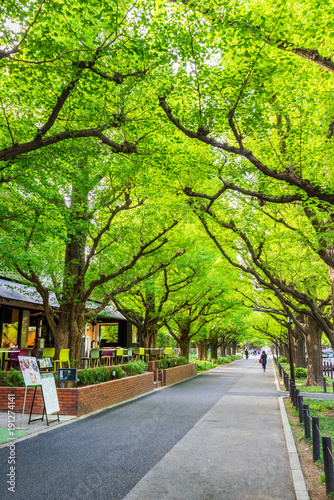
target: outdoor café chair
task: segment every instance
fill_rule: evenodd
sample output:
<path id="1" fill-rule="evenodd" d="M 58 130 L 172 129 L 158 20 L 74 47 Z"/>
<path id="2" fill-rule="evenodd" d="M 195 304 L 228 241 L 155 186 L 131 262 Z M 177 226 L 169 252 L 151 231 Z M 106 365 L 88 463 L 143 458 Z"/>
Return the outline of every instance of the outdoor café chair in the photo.
<path id="1" fill-rule="evenodd" d="M 167 359 L 172 359 L 173 357 L 173 348 L 165 348 L 164 352 L 166 360 Z"/>
<path id="2" fill-rule="evenodd" d="M 127 357 L 127 356 L 128 355 L 124 354 L 124 350 L 122 349 L 117 349 L 116 352 L 116 364 L 118 364 L 118 358 L 120 358 L 121 363 L 123 363 L 123 359 Z"/>
<path id="3" fill-rule="evenodd" d="M 43 348 L 42 353 L 42 358 L 51 358 L 53 361 L 53 359 L 55 355 L 55 348 Z"/>
<path id="4" fill-rule="evenodd" d="M 15 368 L 15 366 L 18 370 L 19 366 L 19 363 L 18 356 L 29 356 L 29 349 L 15 349 L 17 350 L 9 351 L 9 359 L 6 366 L 6 371 L 11 367 Z"/>
<path id="5" fill-rule="evenodd" d="M 113 360 L 114 356 L 113 352 L 110 348 L 109 350 L 103 350 L 101 360 L 102 358 L 102 364 L 104 364 L 106 366 L 110 366 L 113 364 Z"/>
<path id="6" fill-rule="evenodd" d="M 59 355 L 59 359 L 57 360 L 53 360 L 54 370 L 55 371 L 56 371 L 57 363 L 59 363 L 60 370 L 62 367 L 62 363 L 68 363 L 68 368 L 70 368 L 70 364 L 69 353 L 70 349 L 61 349 Z M 44 355 L 44 350 L 43 353 Z"/>
<path id="7" fill-rule="evenodd" d="M 92 368 L 99 365 L 101 366 L 100 352 L 99 348 L 92 348 L 90 352 L 90 360 Z"/>
<path id="8" fill-rule="evenodd" d="M 141 359 L 141 360 L 145 361 L 145 359 L 146 357 L 148 362 L 149 360 L 149 355 L 147 354 L 145 354 L 145 349 L 143 348 L 139 348 L 139 354 L 137 355 L 137 359 Z"/>

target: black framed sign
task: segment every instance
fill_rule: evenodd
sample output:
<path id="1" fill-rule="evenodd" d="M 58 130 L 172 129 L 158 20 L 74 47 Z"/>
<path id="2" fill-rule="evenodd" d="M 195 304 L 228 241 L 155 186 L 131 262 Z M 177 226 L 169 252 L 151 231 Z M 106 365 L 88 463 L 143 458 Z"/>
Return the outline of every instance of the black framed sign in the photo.
<path id="1" fill-rule="evenodd" d="M 72 369 L 74 368 L 70 369 L 59 369 L 58 372 L 58 381 L 65 382 L 76 382 L 77 380 L 77 369 Z"/>

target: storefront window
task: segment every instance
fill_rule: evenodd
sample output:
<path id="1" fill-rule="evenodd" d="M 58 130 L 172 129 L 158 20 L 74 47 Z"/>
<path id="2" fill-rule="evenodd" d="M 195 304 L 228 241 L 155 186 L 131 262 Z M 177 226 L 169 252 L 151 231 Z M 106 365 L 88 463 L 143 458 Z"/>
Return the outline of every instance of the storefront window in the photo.
<path id="1" fill-rule="evenodd" d="M 105 340 L 108 342 L 114 343 L 118 343 L 118 323 L 114 323 L 116 324 L 100 325 L 99 330 L 100 336 L 100 340 Z"/>
<path id="2" fill-rule="evenodd" d="M 15 347 L 18 347 L 18 342 L 19 320 L 19 310 L 17 309 L 4 308 L 3 315 L 2 340 L 1 338 L 1 348 L 8 349 Z"/>

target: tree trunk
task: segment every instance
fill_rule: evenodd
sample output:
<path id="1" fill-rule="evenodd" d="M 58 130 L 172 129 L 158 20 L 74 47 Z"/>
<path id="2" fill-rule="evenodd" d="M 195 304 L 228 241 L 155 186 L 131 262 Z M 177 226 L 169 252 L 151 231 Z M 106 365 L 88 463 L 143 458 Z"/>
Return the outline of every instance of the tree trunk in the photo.
<path id="1" fill-rule="evenodd" d="M 322 351 L 321 345 L 322 331 L 315 321 L 309 316 L 306 316 L 306 327 L 307 333 L 306 337 L 307 359 L 307 366 L 308 372 L 306 384 L 308 386 L 322 385 L 323 381 Z"/>
<path id="2" fill-rule="evenodd" d="M 218 357 L 218 343 L 217 339 L 212 339 L 209 344 L 211 349 L 211 358 L 212 360 L 216 360 Z"/>
<path id="3" fill-rule="evenodd" d="M 208 349 L 207 344 L 205 341 L 201 340 L 197 341 L 196 342 L 197 354 L 196 359 L 201 360 L 207 359 L 207 351 Z"/>
<path id="4" fill-rule="evenodd" d="M 190 332 L 188 329 L 184 329 L 179 332 L 178 343 L 179 352 L 179 356 L 182 356 L 189 360 L 189 350 L 191 338 Z"/>
<path id="5" fill-rule="evenodd" d="M 84 307 L 80 306 L 78 307 L 75 305 L 70 303 L 65 305 L 62 305 L 59 314 L 59 322 L 56 331 L 54 335 L 55 339 L 55 359 L 59 359 L 59 354 L 61 349 L 70 349 L 70 360 L 74 362 L 75 366 L 79 367 L 80 365 L 82 339 L 86 322 L 84 314 Z"/>
<path id="6" fill-rule="evenodd" d="M 307 366 L 305 352 L 305 338 L 303 334 L 296 328 L 295 328 L 292 333 L 294 342 L 294 352 L 295 366 L 298 367 L 306 368 Z"/>
<path id="7" fill-rule="evenodd" d="M 229 342 L 226 347 L 226 352 L 228 356 L 231 355 L 231 345 Z"/>
<path id="8" fill-rule="evenodd" d="M 226 355 L 226 343 L 224 342 L 222 342 L 220 347 L 221 357 L 225 357 Z"/>
<path id="9" fill-rule="evenodd" d="M 141 341 L 144 348 L 155 348 L 157 343 L 157 340 L 158 328 L 148 327 L 144 327 L 141 331 Z"/>

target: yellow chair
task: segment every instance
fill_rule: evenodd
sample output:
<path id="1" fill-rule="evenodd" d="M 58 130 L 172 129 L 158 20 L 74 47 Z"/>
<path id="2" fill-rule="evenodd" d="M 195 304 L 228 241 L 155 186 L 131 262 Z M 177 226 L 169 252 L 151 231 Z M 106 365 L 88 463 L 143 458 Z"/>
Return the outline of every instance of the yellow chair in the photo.
<path id="1" fill-rule="evenodd" d="M 42 358 L 51 358 L 53 361 L 53 359 L 55 355 L 55 348 L 43 348 L 42 354 Z"/>
<path id="2" fill-rule="evenodd" d="M 62 363 L 68 363 L 68 368 L 70 368 L 70 364 L 69 353 L 70 349 L 61 349 L 59 355 L 59 360 L 53 360 L 54 367 L 54 371 L 56 371 L 57 362 L 58 363 L 59 363 L 60 368 L 62 368 Z M 43 353 L 44 355 L 44 350 Z"/>
<path id="3" fill-rule="evenodd" d="M 3 353 L 2 354 L 2 359 L 0 353 L 0 365 L 1 369 L 5 369 L 5 368 L 10 360 L 10 348 L 1 348 L 2 351 L 7 351 Z"/>
<path id="4" fill-rule="evenodd" d="M 165 358 L 168 359 L 172 359 L 173 357 L 173 348 L 165 348 L 164 350 Z"/>
<path id="5" fill-rule="evenodd" d="M 139 359 L 143 361 L 145 361 L 146 358 L 148 363 L 149 359 L 149 354 L 147 354 L 145 353 L 145 349 L 143 348 L 139 348 L 139 353 L 137 357 L 137 359 Z"/>
<path id="6" fill-rule="evenodd" d="M 121 364 L 123 363 L 123 359 L 127 357 L 127 355 L 125 354 L 123 349 L 117 349 L 116 352 L 116 358 L 115 363 L 118 364 L 118 358 L 121 358 Z"/>

